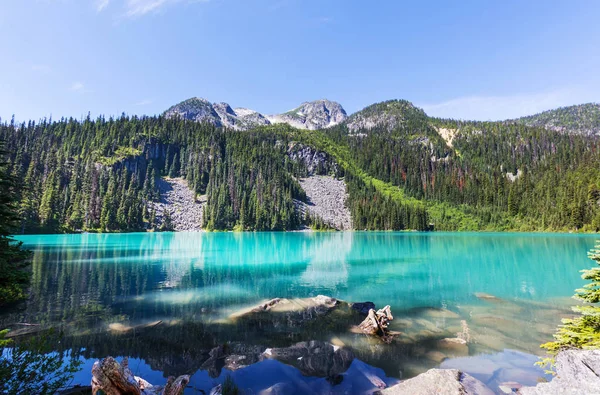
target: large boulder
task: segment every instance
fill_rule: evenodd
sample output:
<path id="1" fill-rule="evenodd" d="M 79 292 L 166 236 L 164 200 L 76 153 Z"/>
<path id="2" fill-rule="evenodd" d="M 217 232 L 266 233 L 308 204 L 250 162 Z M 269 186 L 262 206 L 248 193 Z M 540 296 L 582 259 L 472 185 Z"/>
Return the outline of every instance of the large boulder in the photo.
<path id="1" fill-rule="evenodd" d="M 593 394 L 600 394 L 600 350 L 566 350 L 559 353 L 556 358 L 556 376 L 550 383 L 541 383 L 534 387 L 524 387 L 519 390 L 519 394 L 524 395 L 544 395 L 551 394 L 570 395 Z"/>
<path id="2" fill-rule="evenodd" d="M 454 395 L 494 395 L 494 392 L 484 385 L 483 383 L 471 376 L 458 370 L 452 369 L 433 369 L 379 392 L 379 394 L 388 395 L 429 395 L 433 394 Z"/>

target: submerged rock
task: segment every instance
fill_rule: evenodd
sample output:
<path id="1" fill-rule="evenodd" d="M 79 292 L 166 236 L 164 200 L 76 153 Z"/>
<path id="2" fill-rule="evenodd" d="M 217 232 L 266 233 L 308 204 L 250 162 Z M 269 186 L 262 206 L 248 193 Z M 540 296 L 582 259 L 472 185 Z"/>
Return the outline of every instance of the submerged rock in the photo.
<path id="1" fill-rule="evenodd" d="M 596 394 L 600 393 L 600 350 L 566 350 L 559 353 L 556 358 L 556 368 L 557 376 L 550 383 L 541 383 L 534 387 L 524 387 L 520 389 L 518 393 L 522 395 L 535 395 L 558 394 L 567 395 Z"/>
<path id="2" fill-rule="evenodd" d="M 437 344 L 439 348 L 446 350 L 451 354 L 458 356 L 465 356 L 469 354 L 469 351 L 466 340 L 459 338 L 445 338 L 438 341 Z"/>
<path id="3" fill-rule="evenodd" d="M 253 320 L 260 320 L 265 318 L 275 323 L 278 322 L 292 326 L 301 324 L 305 322 L 327 314 L 338 306 L 340 303 L 337 299 L 321 295 L 312 298 L 294 299 L 276 298 L 251 308 L 234 313 L 229 318 L 235 321 L 244 319 Z"/>
<path id="4" fill-rule="evenodd" d="M 388 395 L 406 395 L 404 394 L 419 395 L 443 394 L 446 395 L 494 395 L 493 391 L 486 387 L 483 383 L 471 376 L 458 370 L 452 369 L 431 369 L 431 370 L 386 389 L 379 392 L 379 394 Z"/>
<path id="5" fill-rule="evenodd" d="M 306 376 L 325 377 L 334 379 L 339 375 L 347 370 L 354 359 L 354 354 L 349 349 L 338 347 L 322 341 L 310 341 L 308 342 L 301 342 L 286 348 L 279 348 L 267 349 L 263 355 L 266 358 L 274 359 L 297 368 Z"/>
<path id="6" fill-rule="evenodd" d="M 481 292 L 477 292 L 473 295 L 479 299 L 489 301 L 498 302 L 503 300 L 491 294 Z"/>

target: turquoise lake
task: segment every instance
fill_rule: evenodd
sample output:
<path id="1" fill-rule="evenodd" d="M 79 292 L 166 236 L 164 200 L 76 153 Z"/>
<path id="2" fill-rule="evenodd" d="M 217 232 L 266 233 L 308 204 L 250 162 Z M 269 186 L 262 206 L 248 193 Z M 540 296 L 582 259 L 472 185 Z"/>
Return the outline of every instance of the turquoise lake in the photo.
<path id="1" fill-rule="evenodd" d="M 586 256 L 597 240 L 597 235 L 489 233 L 293 232 L 289 233 L 157 233 L 18 236 L 25 246 L 34 251 L 31 295 L 26 302 L 0 314 L 0 324 L 6 327 L 16 322 L 39 323 L 49 327 L 62 327 L 66 336 L 60 347 L 76 350 L 86 362 L 74 382 L 89 384 L 92 361 L 106 356 L 129 357 L 133 372 L 156 384 L 163 384 L 167 375 L 192 374 L 189 393 L 207 392 L 229 374 L 246 393 L 258 393 L 280 382 L 299 393 L 368 393 L 380 383 L 388 385 L 437 366 L 460 368 L 495 388 L 505 380 L 531 385 L 545 375 L 532 364 L 543 354 L 538 344 L 548 341 L 562 317 L 569 317 L 573 291 L 583 284 L 579 271 L 594 265 Z M 233 313 L 273 298 L 303 298 L 325 295 L 351 302 L 373 301 L 378 308 L 389 304 L 395 317 L 390 328 L 402 334 L 390 345 L 351 332 L 347 328 L 360 322 L 337 323 L 321 327 L 283 329 L 273 325 L 242 325 L 227 321 Z M 352 351 L 350 365 L 332 377 L 308 373 L 299 363 L 256 357 L 267 348 L 283 348 L 307 341 L 330 343 Z M 225 343 L 250 366 L 239 369 L 228 369 L 229 358 L 208 363 L 210 350 Z M 458 350 L 441 346 L 440 339 L 468 336 L 468 347 Z"/>

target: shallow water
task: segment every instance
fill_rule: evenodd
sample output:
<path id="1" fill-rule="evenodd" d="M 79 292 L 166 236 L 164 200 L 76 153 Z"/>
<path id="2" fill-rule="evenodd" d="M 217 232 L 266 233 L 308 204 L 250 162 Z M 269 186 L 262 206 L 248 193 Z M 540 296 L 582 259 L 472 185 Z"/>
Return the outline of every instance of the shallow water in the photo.
<path id="1" fill-rule="evenodd" d="M 170 233 L 47 235 L 18 237 L 34 252 L 31 296 L 27 302 L 0 315 L 0 325 L 18 322 L 41 323 L 47 326 L 61 325 L 67 335 L 61 345 L 79 350 L 88 361 L 75 381 L 89 384 L 91 361 L 108 355 L 131 357 L 133 371 L 159 385 L 166 375 L 193 374 L 191 386 L 207 391 L 230 373 L 238 385 L 253 394 L 280 381 L 311 392 L 364 392 L 372 388 L 375 376 L 388 384 L 437 366 L 459 368 L 478 377 L 496 390 L 499 382 L 517 381 L 531 386 L 544 374 L 532 365 L 541 354 L 539 344 L 548 340 L 562 317 L 569 316 L 573 290 L 583 284 L 578 271 L 592 266 L 585 253 L 593 247 L 597 236 L 554 234 L 340 232 L 336 233 Z M 403 332 L 393 344 L 386 345 L 347 331 L 347 326 L 358 322 L 326 325 L 317 328 L 275 332 L 263 326 L 239 326 L 226 321 L 233 312 L 275 297 L 302 298 L 321 294 L 353 302 L 371 301 L 380 307 L 390 304 L 395 317 L 391 329 Z M 269 359 L 231 373 L 227 369 L 202 367 L 211 348 L 228 342 L 239 348 L 289 347 L 297 342 L 316 340 L 345 345 L 356 357 L 336 383 L 284 364 Z M 468 347 L 451 349 L 438 341 L 459 335 L 469 339 Z M 162 324 L 149 329 L 124 333 L 114 330 L 158 321 Z M 495 297 L 483 298 L 481 292 Z"/>

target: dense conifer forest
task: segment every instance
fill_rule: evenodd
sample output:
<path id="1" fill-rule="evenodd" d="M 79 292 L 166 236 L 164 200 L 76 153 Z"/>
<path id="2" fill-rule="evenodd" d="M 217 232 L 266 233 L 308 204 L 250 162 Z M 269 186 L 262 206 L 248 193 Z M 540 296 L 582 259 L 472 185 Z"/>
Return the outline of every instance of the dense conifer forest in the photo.
<path id="1" fill-rule="evenodd" d="M 5 169 L 19 184 L 16 193 L 19 220 L 18 231 L 24 233 L 98 231 L 106 232 L 160 230 L 150 202 L 159 200 L 158 177 L 183 177 L 197 196 L 206 195 L 203 226 L 209 230 L 290 230 L 313 224 L 312 228 L 324 228 L 319 219 L 300 214 L 297 204 L 308 199 L 296 179 L 308 175 L 307 164 L 289 154 L 297 143 L 324 154 L 328 162 L 315 171 L 345 180 L 348 193 L 348 204 L 355 229 L 381 230 L 460 230 L 597 231 L 600 227 L 600 159 L 597 151 L 599 142 L 595 134 L 570 133 L 517 121 L 495 122 L 473 122 L 431 118 L 407 101 L 391 101 L 373 105 L 354 115 L 338 126 L 322 130 L 302 130 L 279 124 L 239 132 L 209 124 L 162 116 L 70 119 L 33 121 L 27 123 L 3 122 L 0 126 L 0 139 L 5 141 L 9 159 Z"/>

